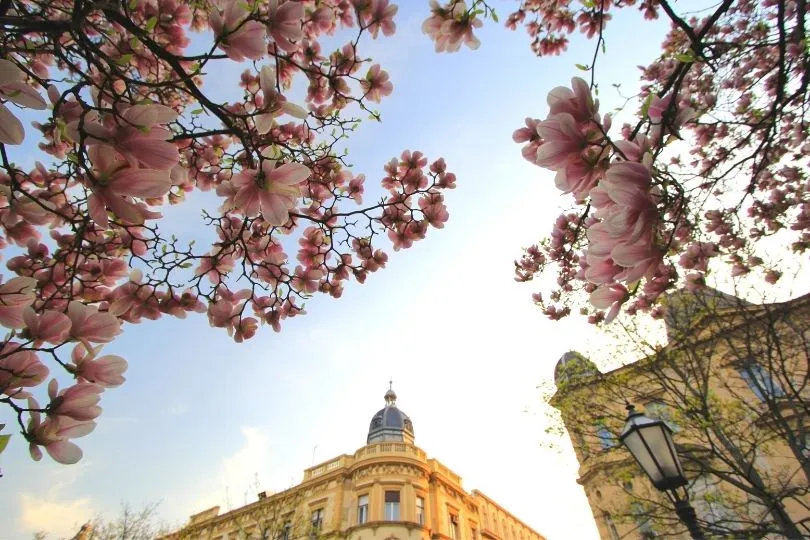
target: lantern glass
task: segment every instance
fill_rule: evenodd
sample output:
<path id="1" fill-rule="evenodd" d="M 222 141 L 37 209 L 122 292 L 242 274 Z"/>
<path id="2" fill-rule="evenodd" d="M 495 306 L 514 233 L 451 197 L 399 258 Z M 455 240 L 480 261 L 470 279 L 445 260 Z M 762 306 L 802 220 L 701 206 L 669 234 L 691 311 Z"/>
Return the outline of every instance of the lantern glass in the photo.
<path id="1" fill-rule="evenodd" d="M 667 490 L 686 485 L 687 481 L 680 464 L 672 438 L 672 433 L 670 429 L 663 421 L 650 418 L 631 410 L 620 439 L 637 461 L 657 489 L 662 490 Z"/>

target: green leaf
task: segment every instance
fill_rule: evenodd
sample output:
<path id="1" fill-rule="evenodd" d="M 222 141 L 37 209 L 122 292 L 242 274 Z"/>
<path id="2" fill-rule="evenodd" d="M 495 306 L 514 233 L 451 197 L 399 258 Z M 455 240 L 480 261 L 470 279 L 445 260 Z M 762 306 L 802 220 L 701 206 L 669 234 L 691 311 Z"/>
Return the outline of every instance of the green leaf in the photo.
<path id="1" fill-rule="evenodd" d="M 151 31 L 156 27 L 158 20 L 157 16 L 153 16 L 148 19 L 145 27 L 146 31 Z"/>
<path id="2" fill-rule="evenodd" d="M 191 111 L 191 114 L 196 115 L 202 114 L 205 111 L 201 108 L 199 108 Z"/>
<path id="3" fill-rule="evenodd" d="M 137 8 L 137 0 L 130 0 L 128 7 L 131 10 L 133 10 Z"/>
<path id="4" fill-rule="evenodd" d="M 498 17 L 494 9 L 490 11 L 490 13 L 492 18 L 495 23 L 498 23 L 499 21 Z"/>
<path id="5" fill-rule="evenodd" d="M 132 59 L 134 55 L 130 53 L 121 56 L 120 58 L 116 59 L 116 63 L 120 65 L 127 65 Z"/>
<path id="6" fill-rule="evenodd" d="M 681 62 L 688 63 L 692 63 L 696 60 L 692 54 L 683 53 L 679 53 L 674 56 L 675 59 Z"/>
<path id="7" fill-rule="evenodd" d="M 588 71 L 589 69 L 590 68 L 586 65 L 580 64 L 575 64 L 576 67 L 580 70 L 584 71 Z"/>
<path id="8" fill-rule="evenodd" d="M 4 435 L 0 435 L 0 453 L 2 453 L 6 447 L 10 438 L 11 438 L 11 434 L 8 434 Z"/>
<path id="9" fill-rule="evenodd" d="M 642 116 L 647 116 L 650 105 L 652 101 L 656 94 L 650 93 L 645 100 L 642 106 L 641 110 Z"/>

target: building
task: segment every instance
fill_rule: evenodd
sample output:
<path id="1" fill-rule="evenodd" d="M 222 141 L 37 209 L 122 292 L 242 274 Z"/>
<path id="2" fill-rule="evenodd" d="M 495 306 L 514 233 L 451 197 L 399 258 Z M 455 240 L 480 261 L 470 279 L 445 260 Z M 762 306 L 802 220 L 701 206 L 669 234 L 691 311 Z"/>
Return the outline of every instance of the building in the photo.
<path id="1" fill-rule="evenodd" d="M 164 538 L 168 540 L 180 539 L 209 540 L 253 539 L 292 540 L 299 538 L 336 538 L 358 540 L 544 540 L 542 536 L 487 496 L 475 490 L 468 493 L 463 489 L 461 477 L 414 445 L 414 429 L 411 420 L 396 404 L 397 395 L 390 388 L 385 395 L 385 406 L 372 417 L 366 444 L 353 454 L 340 456 L 305 470 L 302 483 L 277 494 L 259 493 L 256 502 L 222 514 L 217 506 L 193 515 L 186 526 Z"/>
<path id="2" fill-rule="evenodd" d="M 678 291 L 665 300 L 666 346 L 650 346 L 642 359 L 604 373 L 582 355 L 572 351 L 562 355 L 555 368 L 556 392 L 549 402 L 559 410 L 580 464 L 578 482 L 583 486 L 602 539 L 649 538 L 661 535 L 689 537 L 674 513 L 671 502 L 655 490 L 617 437 L 625 423 L 627 402 L 669 425 L 690 483 L 688 491 L 704 530 L 710 535 L 755 538 L 807 538 L 810 534 L 810 325 L 810 294 L 782 303 L 752 304 L 707 287 L 699 292 Z"/>

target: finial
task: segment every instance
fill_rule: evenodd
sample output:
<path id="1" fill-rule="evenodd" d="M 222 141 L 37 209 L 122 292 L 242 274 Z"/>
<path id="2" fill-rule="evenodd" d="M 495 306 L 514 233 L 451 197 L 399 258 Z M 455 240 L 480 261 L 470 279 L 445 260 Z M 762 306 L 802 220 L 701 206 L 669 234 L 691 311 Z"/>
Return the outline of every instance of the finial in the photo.
<path id="1" fill-rule="evenodd" d="M 389 381 L 389 390 L 385 394 L 384 398 L 387 406 L 392 407 L 396 407 L 396 399 L 397 397 L 395 393 L 392 388 L 392 378 Z"/>

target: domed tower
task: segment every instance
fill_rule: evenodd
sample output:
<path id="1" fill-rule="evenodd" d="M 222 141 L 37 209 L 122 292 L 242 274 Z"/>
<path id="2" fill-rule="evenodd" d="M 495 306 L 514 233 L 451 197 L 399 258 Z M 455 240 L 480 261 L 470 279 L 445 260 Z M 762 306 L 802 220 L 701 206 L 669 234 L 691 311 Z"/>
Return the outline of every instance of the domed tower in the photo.
<path id="1" fill-rule="evenodd" d="M 567 351 L 560 359 L 555 367 L 554 374 L 554 382 L 559 386 L 566 383 L 573 383 L 585 381 L 601 374 L 599 370 L 593 362 L 581 354 L 575 351 Z"/>
<path id="2" fill-rule="evenodd" d="M 392 390 L 390 382 L 389 389 L 384 396 L 386 406 L 376 413 L 373 417 L 370 424 L 367 440 L 367 444 L 372 444 L 382 442 L 405 442 L 410 444 L 414 444 L 414 434 L 412 422 L 408 416 L 397 407 L 396 402 L 397 397 L 395 392 Z"/>

